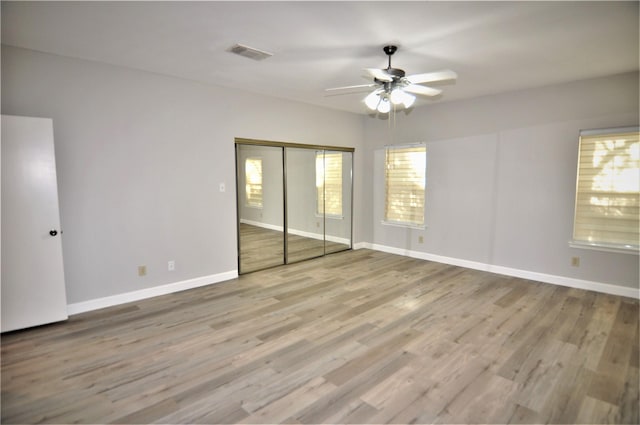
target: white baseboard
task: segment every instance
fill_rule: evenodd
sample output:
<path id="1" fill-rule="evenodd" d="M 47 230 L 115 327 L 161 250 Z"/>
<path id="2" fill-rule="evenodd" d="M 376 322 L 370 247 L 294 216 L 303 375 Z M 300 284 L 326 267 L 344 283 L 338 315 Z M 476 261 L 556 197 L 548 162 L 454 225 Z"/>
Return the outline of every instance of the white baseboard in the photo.
<path id="1" fill-rule="evenodd" d="M 69 315 L 72 315 L 99 309 L 118 305 L 154 297 L 213 284 L 233 279 L 238 277 L 238 270 L 233 270 L 227 272 L 176 282 L 158 286 L 135 291 L 104 297 L 67 305 L 67 311 Z"/>
<path id="2" fill-rule="evenodd" d="M 492 266 L 489 271 L 496 273 L 542 282 L 580 289 L 621 296 L 638 299 L 640 299 L 640 290 L 633 288 L 605 283 L 554 275 L 516 269 L 500 266 Z"/>
<path id="3" fill-rule="evenodd" d="M 449 257 L 365 242 L 359 242 L 353 245 L 353 250 L 364 249 L 370 249 L 415 258 L 479 270 L 541 282 L 580 289 L 639 299 L 640 293 L 638 289 L 616 285 L 524 270 Z M 238 277 L 238 270 L 233 270 L 227 272 L 181 281 L 130 292 L 66 305 L 69 316 L 77 314 L 154 297 L 213 284 L 233 279 Z"/>
<path id="4" fill-rule="evenodd" d="M 360 249 L 364 248 L 431 261 L 484 271 L 541 282 L 580 289 L 627 297 L 631 298 L 640 299 L 640 290 L 638 289 L 605 283 L 572 278 L 495 265 L 455 258 L 398 248 L 377 244 L 373 244 L 365 242 L 361 242 L 354 245 L 354 249 Z"/>
<path id="5" fill-rule="evenodd" d="M 355 250 L 364 249 L 372 249 L 372 245 L 370 243 L 366 242 L 358 242 L 353 245 L 353 249 Z"/>
<path id="6" fill-rule="evenodd" d="M 283 232 L 283 226 L 274 225 L 245 219 L 240 219 L 240 222 L 258 227 Z M 312 239 L 323 240 L 325 237 L 323 234 L 316 233 L 295 229 L 289 229 L 289 233 L 295 235 Z M 349 239 L 330 235 L 326 235 L 326 239 L 327 241 L 349 245 Z"/>

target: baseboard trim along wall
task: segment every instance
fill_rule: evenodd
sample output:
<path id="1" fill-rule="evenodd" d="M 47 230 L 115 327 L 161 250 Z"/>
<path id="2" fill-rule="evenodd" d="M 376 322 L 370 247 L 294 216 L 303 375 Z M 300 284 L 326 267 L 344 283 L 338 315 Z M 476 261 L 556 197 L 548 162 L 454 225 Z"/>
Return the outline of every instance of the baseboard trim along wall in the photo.
<path id="1" fill-rule="evenodd" d="M 478 270 L 552 284 L 604 293 L 638 299 L 640 298 L 640 291 L 637 289 L 604 283 L 585 280 L 518 269 L 449 257 L 382 245 L 363 242 L 359 242 L 354 245 L 354 249 L 360 249 L 365 248 L 393 254 L 458 266 Z"/>
<path id="2" fill-rule="evenodd" d="M 365 242 L 354 243 L 354 249 L 368 249 L 415 258 L 479 270 L 546 283 L 587 290 L 632 298 L 640 299 L 640 293 L 638 289 L 609 284 L 535 272 L 460 259 Z M 238 270 L 233 270 L 227 272 L 176 282 L 144 289 L 66 305 L 68 316 L 114 306 L 149 298 L 227 281 L 238 277 Z"/>
<path id="3" fill-rule="evenodd" d="M 68 315 L 72 315 L 99 309 L 137 301 L 158 296 L 195 288 L 209 285 L 233 279 L 238 277 L 238 270 L 234 270 L 226 272 L 195 278 L 130 292 L 95 299 L 67 305 L 67 311 Z"/>

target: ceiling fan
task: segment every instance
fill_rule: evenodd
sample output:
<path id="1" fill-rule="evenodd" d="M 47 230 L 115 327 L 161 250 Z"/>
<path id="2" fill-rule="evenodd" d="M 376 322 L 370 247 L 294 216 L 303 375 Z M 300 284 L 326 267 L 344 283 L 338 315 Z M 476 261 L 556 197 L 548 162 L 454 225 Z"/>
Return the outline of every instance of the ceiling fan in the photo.
<path id="1" fill-rule="evenodd" d="M 325 89 L 329 92 L 369 88 L 375 89 L 363 99 L 369 109 L 376 110 L 381 113 L 388 113 L 391 109 L 391 105 L 397 106 L 401 105 L 407 108 L 411 107 L 415 100 L 414 94 L 426 96 L 438 96 L 443 90 L 425 86 L 420 84 L 441 81 L 454 80 L 458 77 L 454 71 L 446 70 L 410 75 L 406 76 L 404 70 L 391 67 L 391 56 L 399 49 L 394 45 L 387 45 L 382 49 L 388 57 L 388 65 L 387 69 L 367 68 L 363 69 L 367 74 L 367 78 L 372 77 L 374 83 Z"/>

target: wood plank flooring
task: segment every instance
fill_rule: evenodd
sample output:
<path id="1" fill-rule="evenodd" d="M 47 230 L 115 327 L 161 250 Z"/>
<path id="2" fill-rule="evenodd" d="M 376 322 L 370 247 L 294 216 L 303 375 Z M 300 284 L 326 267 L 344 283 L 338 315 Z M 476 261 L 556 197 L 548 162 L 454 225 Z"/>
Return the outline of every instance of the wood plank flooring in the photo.
<path id="1" fill-rule="evenodd" d="M 637 300 L 550 285 L 360 249 L 250 274 L 232 281 L 75 316 L 66 322 L 1 335 L 1 419 L 3 423 L 521 423 L 639 423 L 639 336 Z"/>

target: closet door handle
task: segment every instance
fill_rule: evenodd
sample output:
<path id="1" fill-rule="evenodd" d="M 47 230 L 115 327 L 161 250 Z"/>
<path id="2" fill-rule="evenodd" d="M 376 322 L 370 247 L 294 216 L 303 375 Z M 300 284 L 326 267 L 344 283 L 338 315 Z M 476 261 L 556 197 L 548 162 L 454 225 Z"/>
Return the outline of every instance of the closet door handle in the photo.
<path id="1" fill-rule="evenodd" d="M 50 230 L 49 233 L 51 236 L 56 236 L 58 233 L 58 231 L 54 229 L 52 230 Z"/>

